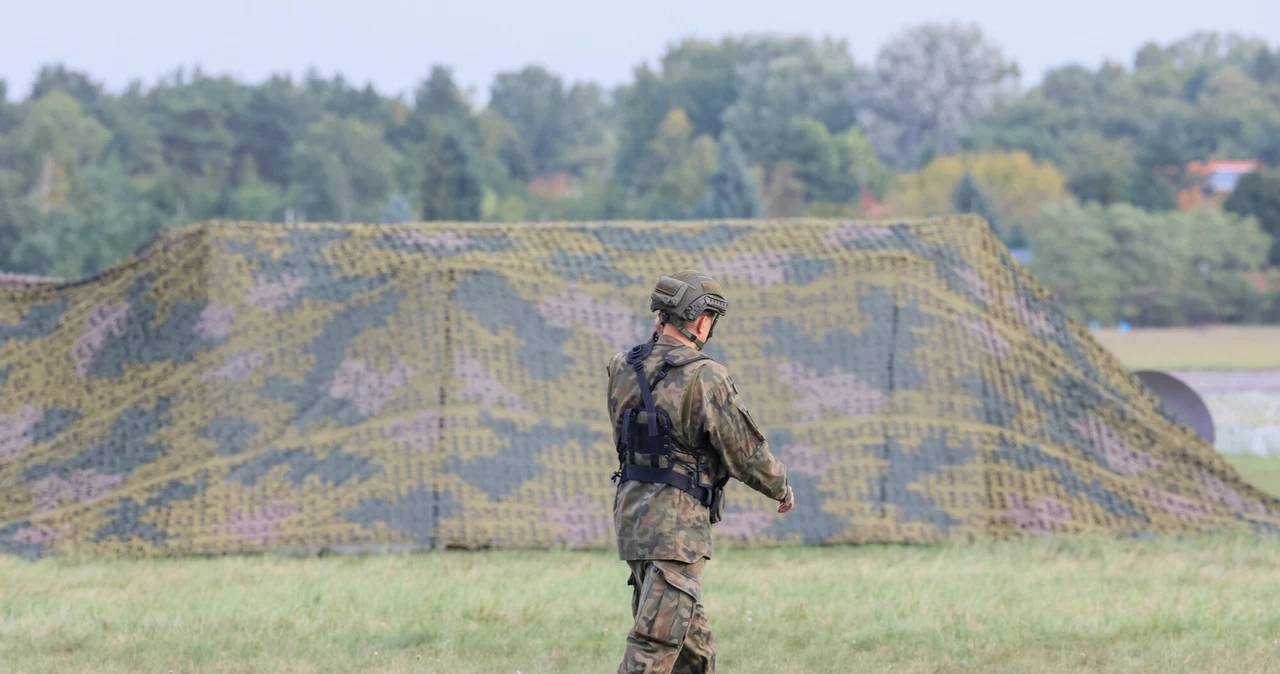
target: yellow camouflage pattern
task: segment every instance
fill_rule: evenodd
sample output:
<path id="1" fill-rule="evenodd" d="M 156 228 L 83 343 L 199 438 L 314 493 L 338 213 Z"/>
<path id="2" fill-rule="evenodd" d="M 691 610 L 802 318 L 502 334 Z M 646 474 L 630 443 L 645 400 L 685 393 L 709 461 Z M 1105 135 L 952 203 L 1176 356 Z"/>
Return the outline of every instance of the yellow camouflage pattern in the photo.
<path id="1" fill-rule="evenodd" d="M 727 370 L 798 496 L 795 510 L 779 516 L 775 502 L 731 481 L 716 537 L 754 544 L 957 541 L 1075 535 L 1148 536 L 1231 530 L 1272 532 L 1280 522 L 1280 503 L 1246 482 L 1191 430 L 1182 426 L 1026 273 L 978 217 L 879 222 L 804 220 L 732 222 L 360 225 L 212 223 L 173 229 L 133 258 L 90 280 L 0 279 L 0 554 L 34 557 L 479 547 L 612 547 L 615 455 L 601 381 L 610 357 L 650 335 L 649 288 L 671 269 L 695 268 L 715 276 L 733 302 L 706 351 Z"/>

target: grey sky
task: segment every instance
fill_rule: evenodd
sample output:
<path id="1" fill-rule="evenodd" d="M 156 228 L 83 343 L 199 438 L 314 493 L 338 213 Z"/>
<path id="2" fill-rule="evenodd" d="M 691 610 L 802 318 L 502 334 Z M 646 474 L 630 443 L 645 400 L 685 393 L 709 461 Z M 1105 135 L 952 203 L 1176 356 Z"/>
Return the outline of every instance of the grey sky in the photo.
<path id="1" fill-rule="evenodd" d="M 628 80 L 637 63 L 656 60 L 668 43 L 687 36 L 711 37 L 752 32 L 798 33 L 848 38 L 858 62 L 871 63 L 879 45 L 902 28 L 927 21 L 958 19 L 976 22 L 1023 67 L 1024 83 L 1036 82 L 1047 68 L 1072 61 L 1095 66 L 1107 58 L 1129 63 L 1136 49 L 1149 39 L 1164 43 L 1200 30 L 1237 31 L 1280 44 L 1280 0 L 892 0 L 872 2 L 841 0 L 653 0 L 626 3 L 595 0 L 509 0 L 498 2 L 379 0 L 217 0 L 177 3 L 172 0 L 56 1 L 0 0 L 0 77 L 8 81 L 11 99 L 25 97 L 38 67 L 56 61 L 86 72 L 117 90 L 134 78 L 149 83 L 181 66 L 201 66 L 207 73 L 228 73 L 256 83 L 274 72 L 302 73 L 311 65 L 327 75 L 338 72 L 361 84 L 371 80 L 382 93 L 410 92 L 435 62 L 453 66 L 458 79 L 485 100 L 493 74 L 538 62 L 572 80 L 595 80 L 610 86 Z"/>

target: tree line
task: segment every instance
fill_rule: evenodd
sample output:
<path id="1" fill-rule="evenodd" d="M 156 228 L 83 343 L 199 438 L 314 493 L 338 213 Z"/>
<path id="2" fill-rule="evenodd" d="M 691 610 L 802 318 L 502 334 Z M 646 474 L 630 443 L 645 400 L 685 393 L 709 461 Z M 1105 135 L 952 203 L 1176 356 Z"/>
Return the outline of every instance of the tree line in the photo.
<path id="1" fill-rule="evenodd" d="M 332 75 L 275 76 L 257 85 L 185 70 L 113 93 L 87 74 L 56 65 L 42 68 L 26 98 L 14 98 L 0 81 L 0 270 L 78 278 L 91 275 L 127 256 L 167 226 L 216 218 L 276 221 L 405 222 L 419 220 L 509 221 L 750 217 L 878 217 L 967 212 L 983 213 L 1006 244 L 1035 250 L 1032 268 L 1080 318 L 1143 324 L 1280 319 L 1279 282 L 1264 270 L 1280 261 L 1280 180 L 1265 171 L 1245 178 L 1230 199 L 1180 209 L 1179 198 L 1201 188 L 1192 161 L 1248 158 L 1273 167 L 1280 161 L 1280 48 L 1237 35 L 1197 34 L 1167 45 L 1147 44 L 1126 64 L 1057 67 L 1036 87 L 1022 88 L 1017 64 L 974 25 L 928 24 L 904 30 L 881 47 L 873 63 L 856 63 L 846 42 L 827 38 L 744 36 L 674 42 L 656 63 L 639 64 L 629 82 L 612 90 L 590 82 L 570 82 L 536 64 L 497 75 L 482 106 L 445 65 L 433 66 L 411 95 L 391 96 Z"/>

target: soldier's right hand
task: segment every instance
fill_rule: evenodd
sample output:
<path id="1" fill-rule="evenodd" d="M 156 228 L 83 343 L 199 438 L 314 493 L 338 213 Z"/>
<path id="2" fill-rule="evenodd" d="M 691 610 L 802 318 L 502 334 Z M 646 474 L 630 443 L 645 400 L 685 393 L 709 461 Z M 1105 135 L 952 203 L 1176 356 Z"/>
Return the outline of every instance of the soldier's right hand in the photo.
<path id="1" fill-rule="evenodd" d="M 795 497 L 794 490 L 788 485 L 787 499 L 780 504 L 777 512 L 785 514 L 793 509 Z"/>

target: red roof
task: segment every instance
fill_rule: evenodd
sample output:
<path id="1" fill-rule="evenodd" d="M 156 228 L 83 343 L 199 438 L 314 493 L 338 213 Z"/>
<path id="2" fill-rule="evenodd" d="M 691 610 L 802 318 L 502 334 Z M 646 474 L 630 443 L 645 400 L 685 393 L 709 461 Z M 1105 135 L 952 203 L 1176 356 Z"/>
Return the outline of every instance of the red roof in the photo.
<path id="1" fill-rule="evenodd" d="M 1187 167 L 1187 174 L 1198 176 L 1204 176 L 1222 172 L 1233 173 L 1246 173 L 1256 171 L 1258 167 L 1258 162 L 1251 160 L 1225 160 L 1205 162 L 1197 161 L 1190 162 Z"/>
<path id="2" fill-rule="evenodd" d="M 1257 272 L 1252 274 L 1250 279 L 1254 288 L 1260 292 L 1268 292 L 1270 288 L 1269 280 L 1267 276 L 1264 272 Z"/>
<path id="3" fill-rule="evenodd" d="M 562 199 L 574 197 L 576 187 L 574 178 L 566 173 L 560 172 L 552 172 L 537 176 L 534 180 L 530 182 L 527 188 L 530 195 L 547 199 Z"/>

